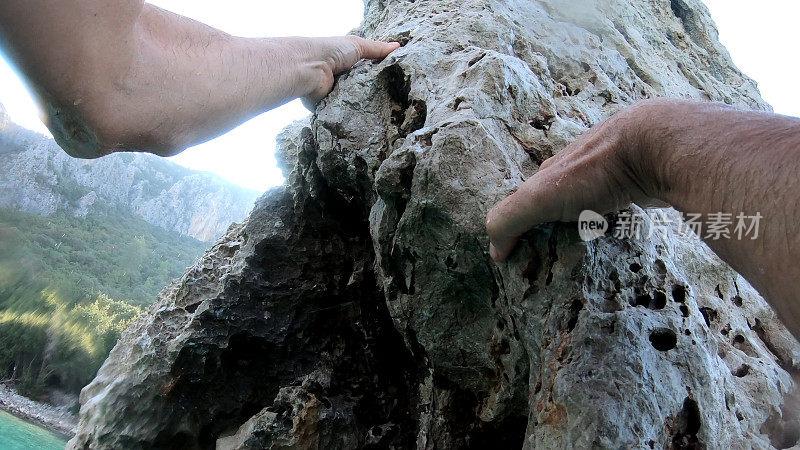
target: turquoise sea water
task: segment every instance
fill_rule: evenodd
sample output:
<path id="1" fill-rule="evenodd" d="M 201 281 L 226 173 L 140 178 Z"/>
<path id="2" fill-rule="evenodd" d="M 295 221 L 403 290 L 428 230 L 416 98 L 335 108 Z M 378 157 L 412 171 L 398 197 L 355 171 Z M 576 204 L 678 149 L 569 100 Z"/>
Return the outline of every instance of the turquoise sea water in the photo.
<path id="1" fill-rule="evenodd" d="M 66 444 L 65 440 L 42 428 L 19 419 L 14 416 L 3 411 L 0 411 L 0 449 L 5 450 L 63 450 Z"/>

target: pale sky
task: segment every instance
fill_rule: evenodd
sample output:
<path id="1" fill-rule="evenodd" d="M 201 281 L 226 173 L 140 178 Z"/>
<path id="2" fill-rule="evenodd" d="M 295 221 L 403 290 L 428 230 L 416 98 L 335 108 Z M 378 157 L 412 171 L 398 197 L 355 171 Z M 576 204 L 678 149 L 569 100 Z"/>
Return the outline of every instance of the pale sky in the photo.
<path id="1" fill-rule="evenodd" d="M 796 0 L 763 0 L 754 8 L 751 0 L 705 0 L 718 27 L 721 41 L 728 49 L 734 61 L 743 72 L 757 81 L 763 97 L 779 113 L 800 117 L 800 92 L 797 88 L 797 77 L 800 72 L 797 45 L 800 40 L 800 27 L 795 23 L 800 14 L 800 3 Z M 321 36 L 342 35 L 359 25 L 363 12 L 363 0 L 299 0 L 285 1 L 241 0 L 156 0 L 149 3 L 201 21 L 235 35 L 252 37 L 267 36 Z M 194 169 L 213 172 L 232 182 L 251 189 L 263 190 L 280 184 L 283 180 L 274 160 L 275 139 L 280 130 L 293 121 L 308 115 L 308 111 L 297 100 L 258 117 L 221 137 L 185 151 L 171 160 Z M 37 109 L 22 83 L 4 60 L 0 59 L 0 100 L 13 120 L 24 127 L 49 134 L 39 118 Z"/>

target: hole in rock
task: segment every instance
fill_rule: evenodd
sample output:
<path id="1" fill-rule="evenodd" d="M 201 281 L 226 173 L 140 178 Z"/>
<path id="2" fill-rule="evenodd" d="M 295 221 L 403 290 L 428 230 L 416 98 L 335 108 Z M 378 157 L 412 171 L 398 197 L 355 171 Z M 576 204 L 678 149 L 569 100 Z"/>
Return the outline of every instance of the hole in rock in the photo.
<path id="1" fill-rule="evenodd" d="M 654 309 L 662 309 L 666 306 L 667 298 L 666 300 L 666 295 L 664 292 L 660 291 L 655 291 L 653 294 L 653 299 Z"/>
<path id="2" fill-rule="evenodd" d="M 468 67 L 472 67 L 473 66 L 480 61 L 486 56 L 486 53 L 481 53 L 481 54 L 475 57 L 468 62 Z"/>
<path id="3" fill-rule="evenodd" d="M 539 275 L 540 266 L 538 258 L 531 258 L 525 268 L 521 275 L 527 280 L 532 284 L 535 282 Z"/>
<path id="4" fill-rule="evenodd" d="M 419 130 L 424 127 L 427 117 L 427 104 L 423 101 L 415 99 L 411 101 L 411 108 L 406 112 L 405 119 L 401 127 L 402 132 L 407 135 Z"/>
<path id="5" fill-rule="evenodd" d="M 584 306 L 581 300 L 577 299 L 572 301 L 569 309 L 570 311 L 570 318 L 568 322 L 568 330 L 571 331 L 576 327 L 580 312 Z"/>
<path id="6" fill-rule="evenodd" d="M 332 406 L 332 402 L 331 404 L 330 400 L 323 396 L 322 396 L 317 399 L 323 404 L 323 406 L 328 409 L 330 409 Z"/>
<path id="7" fill-rule="evenodd" d="M 743 306 L 743 299 L 739 296 L 735 296 L 732 300 L 735 305 L 739 307 Z"/>
<path id="8" fill-rule="evenodd" d="M 631 264 L 630 264 L 629 268 L 631 272 L 638 273 L 642 268 L 643 267 L 639 264 L 637 263 L 633 263 Z"/>
<path id="9" fill-rule="evenodd" d="M 748 375 L 750 370 L 750 366 L 746 364 L 742 364 L 740 367 L 733 372 L 733 375 L 740 378 Z"/>
<path id="10" fill-rule="evenodd" d="M 654 310 L 659 310 L 663 309 L 666 305 L 666 296 L 663 292 L 655 291 L 652 296 L 648 294 L 639 295 L 635 299 L 633 305 L 635 306 L 639 306 Z"/>
<path id="11" fill-rule="evenodd" d="M 675 302 L 680 303 L 684 303 L 686 298 L 686 288 L 681 285 L 674 285 L 672 291 L 672 297 Z"/>
<path id="12" fill-rule="evenodd" d="M 688 317 L 689 315 L 689 311 L 688 307 L 684 304 L 680 304 L 682 305 L 679 305 L 679 309 L 681 312 L 683 317 Z"/>
<path id="13" fill-rule="evenodd" d="M 717 316 L 717 312 L 713 309 L 708 307 L 701 307 L 699 309 L 703 317 L 706 324 L 706 325 L 710 327 L 711 322 L 716 320 Z"/>
<path id="14" fill-rule="evenodd" d="M 693 399 L 687 396 L 683 403 L 683 407 L 675 419 L 675 428 L 676 432 L 673 436 L 672 441 L 673 448 L 705 448 L 699 441 L 697 435 L 701 427 L 701 415 L 698 403 Z"/>
<path id="15" fill-rule="evenodd" d="M 550 129 L 556 117 L 549 115 L 544 115 L 542 116 L 538 116 L 531 121 L 530 124 L 533 128 L 544 131 L 546 131 Z"/>
<path id="16" fill-rule="evenodd" d="M 564 91 L 568 96 L 572 96 L 578 93 L 579 92 L 573 92 L 573 91 L 567 82 L 563 80 L 559 80 L 562 85 L 564 89 Z"/>
<path id="17" fill-rule="evenodd" d="M 759 356 L 750 340 L 743 335 L 737 334 L 733 340 L 733 345 L 735 348 L 752 357 L 757 357 Z"/>
<path id="18" fill-rule="evenodd" d="M 675 348 L 677 344 L 677 335 L 674 331 L 667 328 L 659 328 L 652 331 L 649 337 L 651 344 L 656 350 L 663 351 L 667 351 Z"/>
<path id="19" fill-rule="evenodd" d="M 399 65 L 395 64 L 386 68 L 381 74 L 385 78 L 387 90 L 392 100 L 404 107 L 408 107 L 410 104 L 409 98 L 410 92 L 410 85 L 407 80 L 405 73 Z"/>
<path id="20" fill-rule="evenodd" d="M 527 427 L 527 417 L 523 415 L 512 415 L 500 421 L 490 423 L 482 421 L 476 414 L 481 403 L 473 393 L 449 385 L 453 388 L 450 400 L 440 411 L 442 418 L 448 423 L 447 428 L 451 430 L 454 448 L 473 448 L 477 449 L 492 448 L 521 448 L 525 439 L 525 431 Z M 450 384 L 444 380 L 438 380 L 446 384 Z"/>
<path id="21" fill-rule="evenodd" d="M 424 126 L 427 116 L 427 105 L 423 100 L 410 98 L 411 87 L 409 79 L 403 70 L 399 65 L 395 64 L 384 69 L 379 76 L 382 79 L 391 100 L 393 104 L 390 109 L 391 123 L 399 129 L 400 139 L 420 129 Z"/>
<path id="22" fill-rule="evenodd" d="M 649 307 L 652 301 L 652 299 L 649 294 L 642 294 L 644 295 L 639 295 L 634 299 L 633 306 L 639 306 L 647 308 Z"/>

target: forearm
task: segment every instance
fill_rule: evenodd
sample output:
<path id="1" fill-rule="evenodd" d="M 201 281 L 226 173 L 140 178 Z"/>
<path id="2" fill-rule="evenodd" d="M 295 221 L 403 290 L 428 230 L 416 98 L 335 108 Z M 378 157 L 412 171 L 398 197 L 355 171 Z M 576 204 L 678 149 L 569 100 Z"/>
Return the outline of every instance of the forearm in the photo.
<path id="1" fill-rule="evenodd" d="M 162 154 L 171 153 L 221 134 L 257 114 L 309 93 L 315 76 L 313 61 L 309 60 L 309 40 L 304 38 L 252 39 L 234 37 L 189 19 L 146 5 L 136 27 L 135 39 L 137 43 L 132 51 L 130 68 L 115 93 L 111 114 L 116 110 L 127 116 L 116 121 L 146 132 L 144 136 L 128 136 L 131 141 L 118 143 L 125 147 L 150 150 Z"/>
<path id="2" fill-rule="evenodd" d="M 234 37 L 200 23 L 135 0 L 102 1 L 98 0 L 53 1 L 37 0 L 7 0 L 0 8 L 0 34 L 11 55 L 43 102 L 49 119 L 48 126 L 64 149 L 74 156 L 93 157 L 120 150 L 149 151 L 166 156 L 221 134 L 259 113 L 301 96 L 319 98 L 327 93 L 333 82 L 333 73 L 346 69 L 362 57 L 381 57 L 396 47 L 353 38 L 306 38 L 250 39 Z"/>
<path id="3" fill-rule="evenodd" d="M 734 232 L 729 238 L 707 239 L 707 244 L 724 260 L 751 282 L 769 301 L 796 336 L 800 336 L 800 210 L 800 119 L 753 112 L 745 112 L 710 104 L 679 102 L 663 102 L 642 115 L 646 125 L 640 127 L 649 152 L 649 165 L 653 167 L 657 189 L 656 196 L 684 213 L 701 213 L 707 230 L 710 213 L 728 213 L 736 224 L 736 216 L 761 216 L 757 239 L 752 239 L 753 233 L 741 238 Z"/>

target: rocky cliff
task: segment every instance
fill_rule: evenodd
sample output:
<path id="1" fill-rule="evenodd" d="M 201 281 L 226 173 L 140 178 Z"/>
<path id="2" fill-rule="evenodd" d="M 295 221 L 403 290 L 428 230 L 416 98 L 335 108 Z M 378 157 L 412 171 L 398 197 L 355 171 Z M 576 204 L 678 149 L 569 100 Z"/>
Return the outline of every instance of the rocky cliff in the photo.
<path id="1" fill-rule="evenodd" d="M 24 212 L 48 216 L 62 210 L 76 216 L 85 216 L 90 213 L 103 213 L 115 208 L 127 211 L 153 225 L 204 241 L 212 241 L 221 236 L 231 223 L 245 218 L 258 194 L 231 184 L 211 174 L 193 171 L 152 155 L 138 154 L 115 154 L 95 160 L 82 160 L 69 157 L 53 140 L 11 123 L 5 113 L 0 109 L 0 206 Z"/>
<path id="2" fill-rule="evenodd" d="M 310 122 L 296 124 L 281 136 L 278 150 L 288 184 L 265 194 L 245 224 L 228 232 L 181 280 L 163 291 L 157 303 L 130 327 L 92 383 L 83 390 L 79 431 L 68 448 L 565 448 L 785 448 L 797 443 L 800 429 L 789 403 L 800 348 L 760 296 L 702 244 L 677 232 L 675 224 L 649 238 L 579 240 L 575 225 L 549 225 L 530 232 L 508 263 L 492 263 L 487 253 L 484 213 L 535 171 L 539 164 L 592 125 L 639 98 L 674 96 L 725 102 L 741 108 L 767 109 L 753 82 L 738 72 L 720 44 L 706 9 L 698 0 L 507 0 L 368 0 L 362 32 L 369 37 L 400 40 L 405 46 L 380 63 L 363 62 L 341 79 Z"/>

